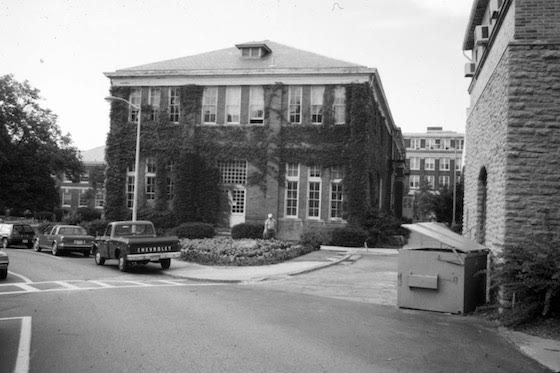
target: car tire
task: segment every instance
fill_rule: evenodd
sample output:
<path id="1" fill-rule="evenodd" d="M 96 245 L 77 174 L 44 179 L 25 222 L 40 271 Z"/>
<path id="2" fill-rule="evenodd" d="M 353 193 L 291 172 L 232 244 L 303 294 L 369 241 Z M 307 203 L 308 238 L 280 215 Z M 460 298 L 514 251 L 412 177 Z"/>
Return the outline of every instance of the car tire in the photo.
<path id="1" fill-rule="evenodd" d="M 127 272 L 129 268 L 129 264 L 127 260 L 126 259 L 125 255 L 120 254 L 118 260 L 118 267 L 121 272 Z"/>
<path id="2" fill-rule="evenodd" d="M 7 269 L 3 269 L 1 270 L 0 271 L 0 279 L 6 279 L 7 277 L 8 270 Z"/>
<path id="3" fill-rule="evenodd" d="M 8 242 L 7 238 L 3 238 L 2 241 L 2 247 L 3 249 L 7 249 L 8 247 Z"/>
<path id="4" fill-rule="evenodd" d="M 60 256 L 61 254 L 60 249 L 59 251 L 58 246 L 56 242 L 55 241 L 52 245 L 52 255 L 56 256 Z"/>
<path id="5" fill-rule="evenodd" d="M 94 256 L 96 265 L 104 265 L 105 261 L 105 258 L 103 258 L 98 250 L 96 250 Z"/>
<path id="6" fill-rule="evenodd" d="M 39 252 L 41 252 L 41 248 L 39 244 L 39 240 L 37 238 L 34 242 L 33 247 L 34 251 Z"/>
<path id="7" fill-rule="evenodd" d="M 162 259 L 161 258 L 160 263 L 162 270 L 166 270 L 170 268 L 171 260 L 171 259 L 167 258 L 169 259 Z"/>

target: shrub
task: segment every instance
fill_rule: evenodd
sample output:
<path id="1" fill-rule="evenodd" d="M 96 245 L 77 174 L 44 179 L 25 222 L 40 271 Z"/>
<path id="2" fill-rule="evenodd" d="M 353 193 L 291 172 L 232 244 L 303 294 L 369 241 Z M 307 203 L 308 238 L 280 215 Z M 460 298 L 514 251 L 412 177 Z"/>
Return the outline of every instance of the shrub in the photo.
<path id="1" fill-rule="evenodd" d="M 162 234 L 164 232 L 169 229 L 177 226 L 177 219 L 174 213 L 169 211 L 160 211 L 152 209 L 143 209 L 138 212 L 139 220 L 146 220 L 151 221 L 154 225 L 158 234 Z"/>
<path id="2" fill-rule="evenodd" d="M 560 239 L 545 240 L 541 238 L 532 240 L 530 245 L 523 247 L 514 247 L 504 248 L 503 252 L 499 254 L 491 277 L 493 290 L 497 289 L 502 295 L 504 305 L 509 306 L 503 309 L 502 322 L 507 325 L 514 325 L 519 324 L 539 316 L 547 317 L 560 312 Z"/>
<path id="3" fill-rule="evenodd" d="M 336 228 L 332 230 L 330 234 L 331 238 L 329 244 L 334 246 L 355 247 L 363 247 L 365 241 L 368 236 L 368 233 L 362 229 L 358 227 L 352 226 L 346 226 L 344 227 Z"/>
<path id="4" fill-rule="evenodd" d="M 62 219 L 65 213 L 65 210 L 61 208 L 55 208 L 54 211 L 55 221 L 60 222 Z"/>
<path id="5" fill-rule="evenodd" d="M 264 225 L 260 224 L 241 223 L 232 227 L 231 232 L 231 237 L 234 239 L 240 239 L 244 238 L 259 239 L 263 237 Z"/>
<path id="6" fill-rule="evenodd" d="M 34 217 L 36 219 L 39 221 L 54 221 L 52 220 L 56 217 L 55 216 L 53 212 L 46 211 L 42 211 L 35 214 Z"/>
<path id="7" fill-rule="evenodd" d="M 77 213 L 80 221 L 85 221 L 87 222 L 100 219 L 102 214 L 101 211 L 93 208 L 89 208 L 85 207 L 86 208 L 79 208 Z"/>
<path id="8" fill-rule="evenodd" d="M 299 244 L 311 250 L 320 250 L 321 245 L 325 245 L 331 243 L 331 235 L 329 231 L 324 228 L 319 228 L 309 227 L 305 228 L 300 237 Z"/>
<path id="9" fill-rule="evenodd" d="M 366 242 L 369 247 L 379 246 L 390 242 L 390 237 L 397 235 L 407 236 L 408 232 L 406 229 L 401 227 L 402 221 L 389 214 L 372 209 L 367 214 L 362 228 L 367 232 L 367 238 Z"/>
<path id="10" fill-rule="evenodd" d="M 195 222 L 190 223 L 184 223 L 176 227 L 171 229 L 168 233 L 176 235 L 180 238 L 199 239 L 206 238 L 210 238 L 215 235 L 215 231 L 213 226 L 209 224 L 205 223 Z"/>
<path id="11" fill-rule="evenodd" d="M 82 222 L 81 225 L 85 228 L 89 235 L 95 236 L 102 235 L 105 231 L 107 227 L 108 223 L 107 221 L 101 219 L 97 219 L 89 222 Z"/>

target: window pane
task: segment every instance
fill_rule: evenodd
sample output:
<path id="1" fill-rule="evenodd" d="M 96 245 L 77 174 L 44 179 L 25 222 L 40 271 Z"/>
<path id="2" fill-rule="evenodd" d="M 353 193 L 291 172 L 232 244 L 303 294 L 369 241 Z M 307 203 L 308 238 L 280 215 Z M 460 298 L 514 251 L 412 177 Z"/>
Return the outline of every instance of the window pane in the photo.
<path id="1" fill-rule="evenodd" d="M 247 162 L 243 160 L 231 160 L 229 161 L 218 161 L 218 167 L 221 172 L 221 184 L 228 184 L 245 185 L 247 180 Z"/>
<path id="2" fill-rule="evenodd" d="M 226 87 L 226 123 L 240 123 L 240 115 L 241 93 L 241 87 Z"/>
<path id="3" fill-rule="evenodd" d="M 263 123 L 264 117 L 264 92 L 263 87 L 259 86 L 252 86 L 250 89 L 250 104 L 249 109 L 250 119 L 250 123 Z"/>
<path id="4" fill-rule="evenodd" d="M 301 115 L 302 93 L 302 86 L 290 86 L 289 95 L 289 119 L 290 123 L 301 123 Z"/>
<path id="5" fill-rule="evenodd" d="M 205 87 L 203 93 L 203 123 L 216 123 L 217 104 L 218 88 L 216 87 Z"/>

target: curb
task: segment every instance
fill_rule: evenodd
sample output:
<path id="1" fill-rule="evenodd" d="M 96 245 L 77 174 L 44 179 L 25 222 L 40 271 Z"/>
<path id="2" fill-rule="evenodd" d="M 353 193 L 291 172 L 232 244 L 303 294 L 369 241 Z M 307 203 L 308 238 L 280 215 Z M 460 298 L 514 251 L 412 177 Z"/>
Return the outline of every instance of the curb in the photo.
<path id="1" fill-rule="evenodd" d="M 511 330 L 504 327 L 499 327 L 498 330 L 500 335 L 513 344 L 524 354 L 552 372 L 556 373 L 560 373 L 560 341 L 546 339 Z"/>

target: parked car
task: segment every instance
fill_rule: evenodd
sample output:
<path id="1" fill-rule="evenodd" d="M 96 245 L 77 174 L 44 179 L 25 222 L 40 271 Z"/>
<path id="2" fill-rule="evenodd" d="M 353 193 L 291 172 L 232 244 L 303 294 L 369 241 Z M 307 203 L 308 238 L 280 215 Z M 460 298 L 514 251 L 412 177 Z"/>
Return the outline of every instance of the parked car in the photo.
<path id="1" fill-rule="evenodd" d="M 22 223 L 0 223 L 0 237 L 2 245 L 2 248 L 6 249 L 8 247 L 12 245 L 23 245 L 30 249 L 33 245 L 34 240 L 35 236 L 35 233 L 33 229 L 30 225 Z"/>
<path id="2" fill-rule="evenodd" d="M 38 235 L 33 246 L 35 251 L 40 251 L 43 249 L 51 250 L 53 255 L 58 256 L 63 252 L 81 252 L 85 257 L 89 257 L 93 245 L 94 237 L 88 234 L 86 230 L 83 227 L 75 225 L 54 225 Z"/>
<path id="3" fill-rule="evenodd" d="M 1 250 L 0 251 L 0 279 L 6 279 L 8 271 L 9 260 L 8 255 L 7 253 Z"/>
<path id="4" fill-rule="evenodd" d="M 96 265 L 103 265 L 106 259 L 118 259 L 118 266 L 121 271 L 126 272 L 132 264 L 146 264 L 150 262 L 160 263 L 162 269 L 169 269 L 172 258 L 180 257 L 179 239 L 175 236 L 161 237 L 157 237 L 155 229 L 153 225 L 150 221 L 119 221 L 109 223 L 103 236 L 96 238 L 94 243 L 93 252 L 95 259 Z"/>

